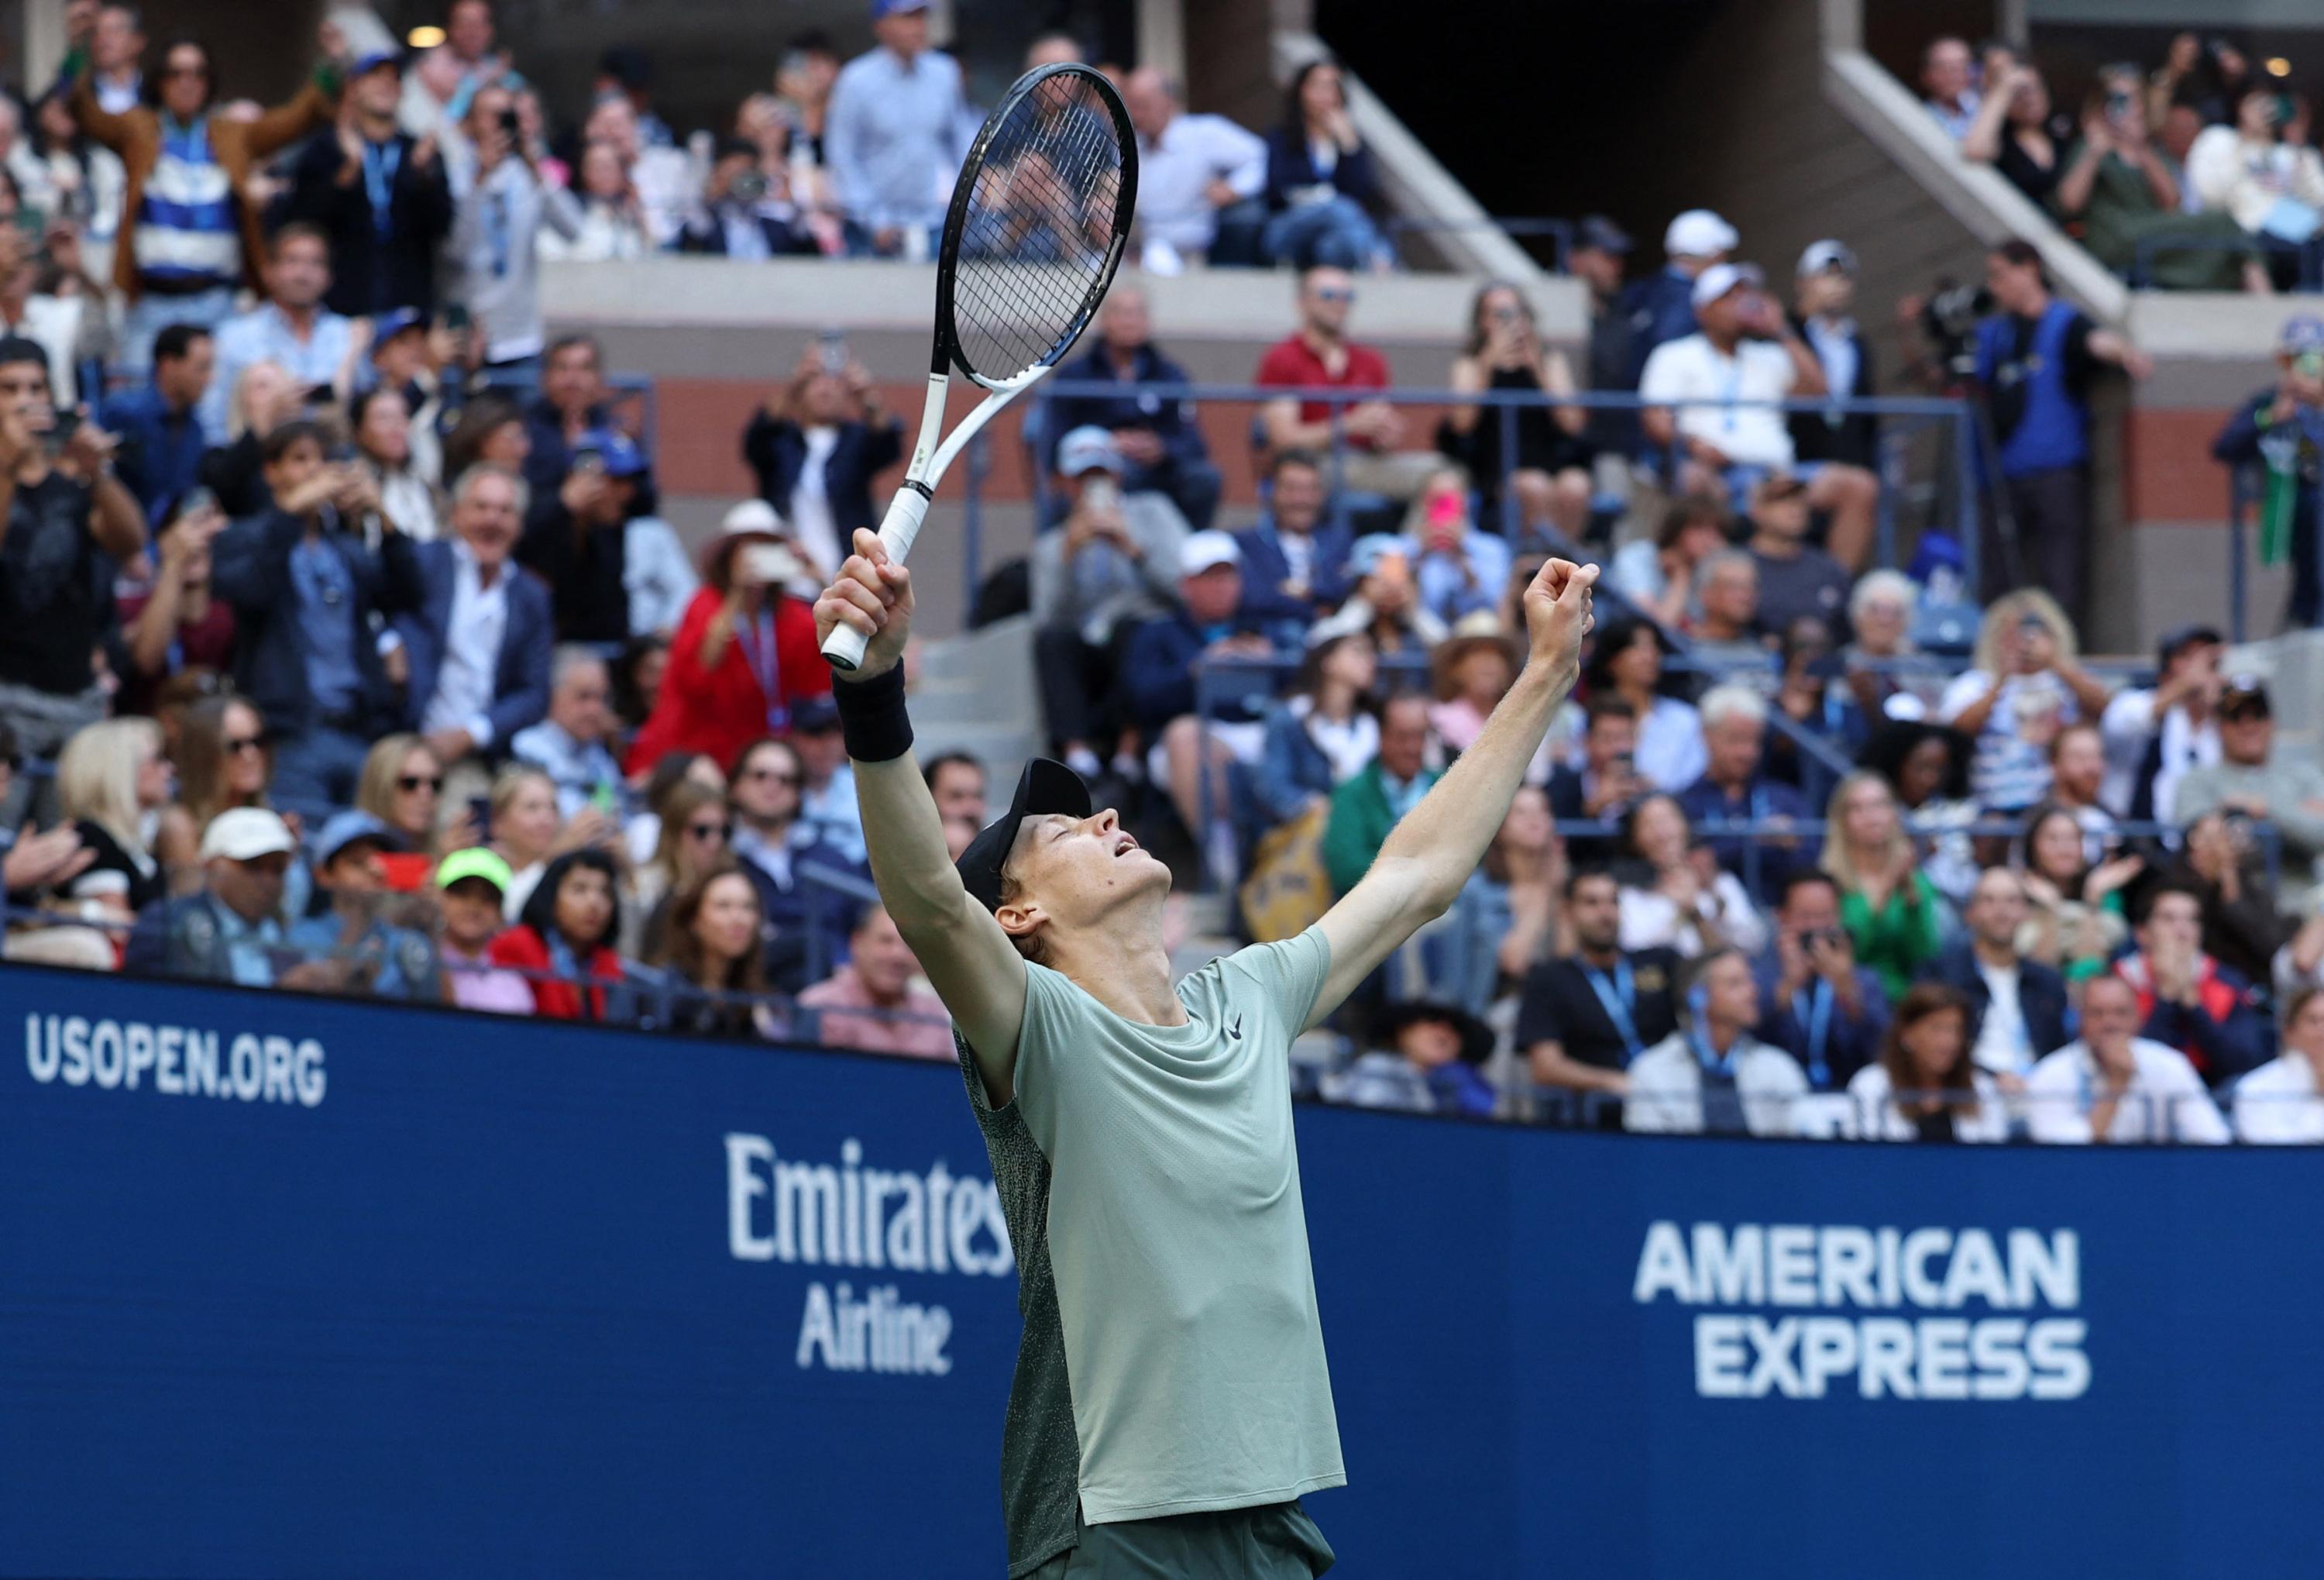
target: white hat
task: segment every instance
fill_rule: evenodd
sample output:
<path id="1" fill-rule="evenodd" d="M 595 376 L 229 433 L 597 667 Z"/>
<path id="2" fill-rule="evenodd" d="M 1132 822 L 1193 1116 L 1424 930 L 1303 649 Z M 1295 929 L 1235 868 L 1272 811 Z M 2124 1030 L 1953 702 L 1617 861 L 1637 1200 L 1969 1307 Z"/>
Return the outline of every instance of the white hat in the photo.
<path id="1" fill-rule="evenodd" d="M 1074 477 L 1099 468 L 1120 476 L 1123 469 L 1122 459 L 1109 430 L 1095 425 L 1083 425 L 1065 433 L 1058 443 L 1056 470 L 1062 476 Z"/>
<path id="2" fill-rule="evenodd" d="M 282 818 L 268 808 L 244 807 L 227 809 L 215 817 L 206 829 L 198 852 L 202 861 L 222 858 L 241 862 L 277 854 L 288 855 L 296 849 L 296 843 Z"/>
<path id="3" fill-rule="evenodd" d="M 1712 210 L 1698 208 L 1683 211 L 1672 219 L 1665 230 L 1663 250 L 1670 256 L 1711 256 L 1733 250 L 1740 239 L 1735 228 Z"/>
<path id="4" fill-rule="evenodd" d="M 1812 243 L 1801 254 L 1796 272 L 1799 276 L 1805 277 L 1836 268 L 1851 276 L 1858 273 L 1858 260 L 1851 249 L 1843 242 L 1834 239 L 1824 239 Z"/>
<path id="5" fill-rule="evenodd" d="M 1180 574 L 1186 577 L 1197 575 L 1221 565 L 1240 566 L 1241 555 L 1231 535 L 1221 530 L 1209 529 L 1192 533 L 1185 540 L 1180 551 Z"/>
<path id="6" fill-rule="evenodd" d="M 779 534 L 784 529 L 784 523 L 773 506 L 764 499 L 752 498 L 742 501 L 732 507 L 722 519 L 721 532 L 727 534 Z"/>
<path id="7" fill-rule="evenodd" d="M 1712 264 L 1695 278 L 1692 288 L 1691 300 L 1694 308 L 1700 310 L 1743 285 L 1757 285 L 1764 282 L 1764 275 L 1755 265 L 1723 263 Z"/>

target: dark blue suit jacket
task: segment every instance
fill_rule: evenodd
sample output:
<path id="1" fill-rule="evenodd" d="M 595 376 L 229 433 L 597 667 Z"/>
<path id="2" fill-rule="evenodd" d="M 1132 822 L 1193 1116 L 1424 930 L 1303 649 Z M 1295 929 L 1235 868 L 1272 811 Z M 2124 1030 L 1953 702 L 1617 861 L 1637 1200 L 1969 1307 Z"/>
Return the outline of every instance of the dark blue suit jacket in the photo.
<path id="1" fill-rule="evenodd" d="M 2073 1037 L 2067 986 L 2060 972 L 2035 961 L 2021 959 L 2018 965 L 2018 1005 L 2025 1024 L 2032 1053 L 2037 1058 L 2065 1046 Z M 1967 998 L 1970 1006 L 1969 1043 L 1973 1048 L 1980 1033 L 1982 1019 L 1990 1003 L 1990 993 L 1977 966 L 1972 946 L 1967 940 L 1950 947 L 1924 967 L 1921 978 L 1954 988 Z"/>
<path id="2" fill-rule="evenodd" d="M 1191 383 L 1184 370 L 1148 345 L 1139 347 L 1131 379 L 1117 380 L 1104 347 L 1100 346 L 1060 368 L 1057 376 L 1063 382 L 1118 383 L 1120 393 L 1110 396 L 1058 397 L 1043 417 L 1041 439 L 1047 464 L 1054 467 L 1056 446 L 1065 434 L 1081 426 L 1096 426 L 1111 430 L 1131 429 L 1152 430 L 1164 444 L 1167 463 L 1199 462 L 1208 459 L 1207 444 L 1194 417 L 1195 404 L 1191 399 L 1161 396 L 1141 389 L 1142 385 Z"/>
<path id="3" fill-rule="evenodd" d="M 493 698 L 485 713 L 493 728 L 491 752 L 503 753 L 512 735 L 545 717 L 549 703 L 555 631 L 549 588 L 538 577 L 510 559 L 501 573 L 506 583 L 507 616 L 494 673 Z M 417 547 L 421 592 L 418 608 L 399 617 L 394 624 L 406 645 L 410 668 L 404 708 L 406 728 L 417 728 L 433 698 L 446 653 L 455 588 L 456 560 L 452 541 L 436 541 Z"/>
<path id="4" fill-rule="evenodd" d="M 1344 522 L 1319 522 L 1314 531 L 1314 549 L 1308 600 L 1302 602 L 1281 590 L 1291 571 L 1272 519 L 1262 518 L 1258 524 L 1232 534 L 1242 557 L 1243 613 L 1263 622 L 1296 621 L 1304 624 L 1314 621 L 1321 610 L 1338 605 L 1351 589 L 1344 569 L 1353 540 L 1352 529 Z"/>
<path id="5" fill-rule="evenodd" d="M 238 630 L 233 673 L 237 689 L 259 709 L 270 733 L 299 733 L 314 725 L 298 596 L 290 571 L 290 555 L 306 530 L 301 521 L 271 506 L 262 513 L 234 523 L 217 539 L 213 552 L 213 591 L 233 607 Z M 323 539 L 345 563 L 355 588 L 346 616 L 355 623 L 353 654 L 362 682 L 361 718 L 350 725 L 357 733 L 383 734 L 397 727 L 401 711 L 377 651 L 377 617 L 392 617 L 418 607 L 420 579 L 414 545 L 400 532 L 385 533 L 376 554 L 353 531 L 334 530 Z"/>
<path id="6" fill-rule="evenodd" d="M 877 529 L 880 521 L 871 494 L 873 477 L 902 457 L 901 422 L 890 416 L 876 427 L 855 421 L 840 424 L 835 446 L 825 466 L 825 488 L 835 528 L 844 550 L 857 528 Z M 762 410 L 753 417 L 743 436 L 742 454 L 758 478 L 758 494 L 788 519 L 791 498 L 807 458 L 807 437 L 797 421 L 770 419 Z"/>

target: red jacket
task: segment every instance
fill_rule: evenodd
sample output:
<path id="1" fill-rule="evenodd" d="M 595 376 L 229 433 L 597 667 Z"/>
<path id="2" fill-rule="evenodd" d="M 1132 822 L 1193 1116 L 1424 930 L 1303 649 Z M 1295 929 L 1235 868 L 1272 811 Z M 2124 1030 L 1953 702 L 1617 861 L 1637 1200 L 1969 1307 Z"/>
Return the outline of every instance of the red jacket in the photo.
<path id="1" fill-rule="evenodd" d="M 775 664 L 779 708 L 771 708 L 743 642 L 730 635 L 715 666 L 706 670 L 701 662 L 705 634 L 724 599 L 719 592 L 706 585 L 689 604 L 674 639 L 657 704 L 632 744 L 625 769 L 632 773 L 644 772 L 672 750 L 707 753 L 724 770 L 750 742 L 774 732 L 792 704 L 808 697 L 829 694 L 833 684 L 830 666 L 820 655 L 810 606 L 790 596 L 778 596 L 773 606 Z"/>
<path id="2" fill-rule="evenodd" d="M 586 990 L 589 1002 L 585 1013 L 581 989 L 569 980 L 549 980 L 538 976 L 526 977 L 540 1018 L 565 1020 L 603 1020 L 605 1014 L 604 988 L 594 985 Z M 487 947 L 487 958 L 492 964 L 530 973 L 548 974 L 555 970 L 548 945 L 531 927 L 518 925 L 500 933 Z M 599 947 L 581 965 L 587 977 L 613 982 L 621 978 L 620 958 L 612 948 Z"/>

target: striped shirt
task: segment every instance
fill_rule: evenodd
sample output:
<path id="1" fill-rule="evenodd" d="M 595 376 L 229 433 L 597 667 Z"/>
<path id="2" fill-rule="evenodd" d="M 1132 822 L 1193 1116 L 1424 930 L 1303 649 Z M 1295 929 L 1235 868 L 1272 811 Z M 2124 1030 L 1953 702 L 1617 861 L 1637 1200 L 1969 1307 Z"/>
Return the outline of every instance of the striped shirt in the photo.
<path id="1" fill-rule="evenodd" d="M 206 116 L 183 125 L 165 113 L 160 117 L 161 139 L 159 155 L 144 183 L 132 240 L 141 282 L 182 291 L 235 285 L 242 272 L 241 243 L 228 176 L 215 156 Z"/>

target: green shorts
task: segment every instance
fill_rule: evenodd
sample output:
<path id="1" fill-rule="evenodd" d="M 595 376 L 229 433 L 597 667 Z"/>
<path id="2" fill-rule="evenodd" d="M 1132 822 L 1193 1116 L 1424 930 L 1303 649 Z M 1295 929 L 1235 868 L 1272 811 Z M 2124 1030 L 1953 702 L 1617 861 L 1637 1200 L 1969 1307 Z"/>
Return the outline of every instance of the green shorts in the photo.
<path id="1" fill-rule="evenodd" d="M 1092 1526 L 1077 1523 L 1077 1548 L 1049 1559 L 1024 1580 L 1310 1580 L 1325 1573 L 1335 1561 L 1334 1552 L 1296 1500 L 1286 1502 Z"/>

